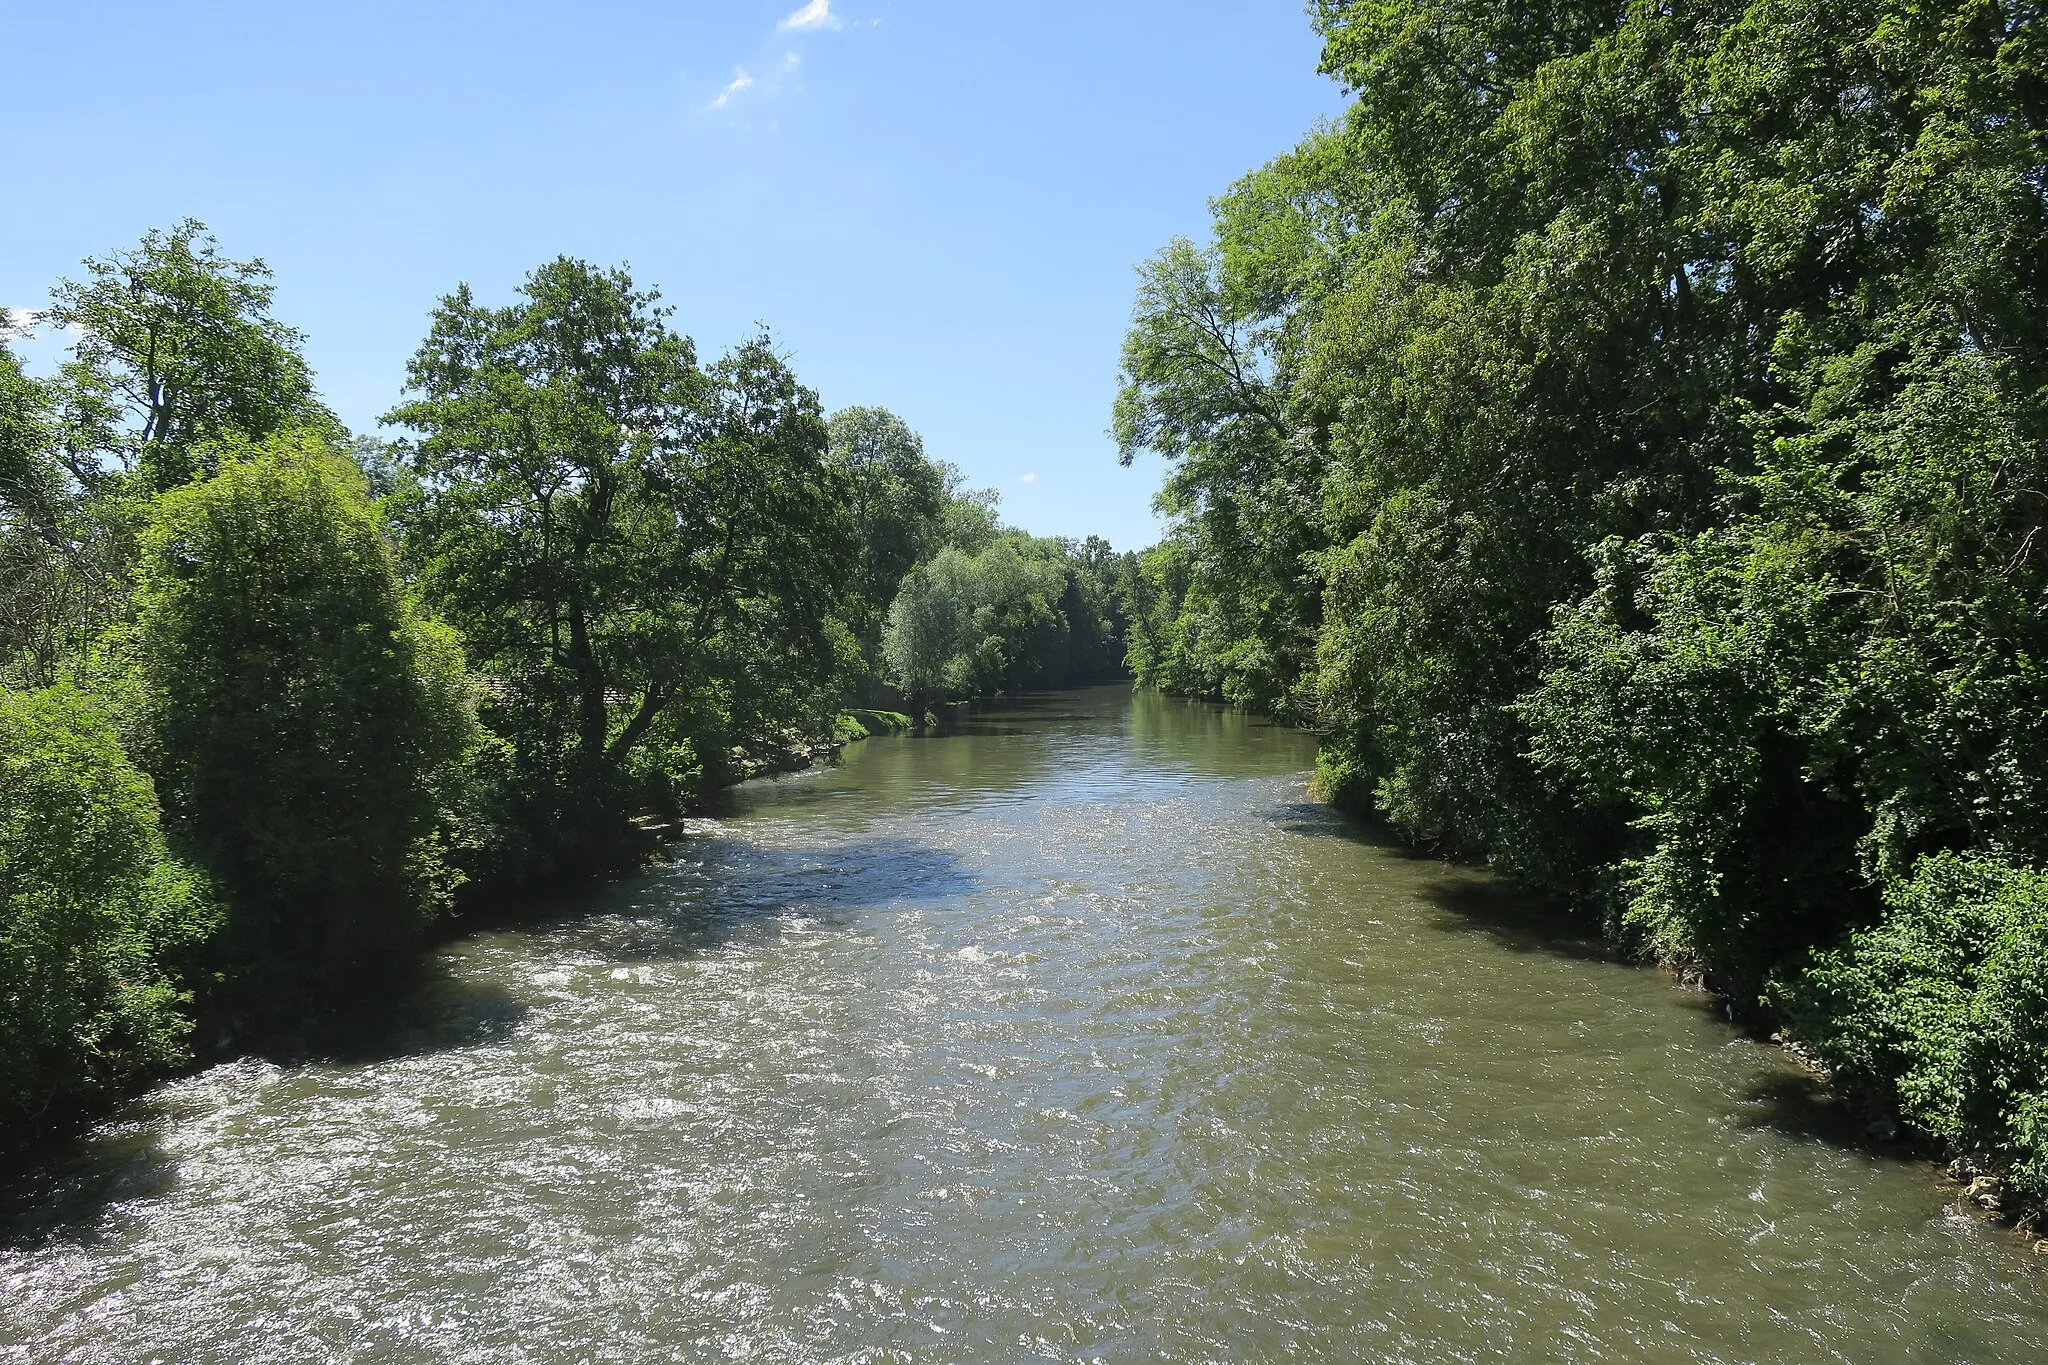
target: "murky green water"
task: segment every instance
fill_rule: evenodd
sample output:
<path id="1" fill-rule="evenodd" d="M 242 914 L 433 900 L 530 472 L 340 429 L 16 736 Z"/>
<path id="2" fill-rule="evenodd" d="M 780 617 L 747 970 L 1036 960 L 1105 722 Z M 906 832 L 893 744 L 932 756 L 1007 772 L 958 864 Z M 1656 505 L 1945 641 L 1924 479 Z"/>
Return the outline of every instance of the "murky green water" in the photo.
<path id="1" fill-rule="evenodd" d="M 1485 881 L 1375 845 L 1305 799 L 1309 741 L 1236 714 L 1111 689 L 1034 700 L 945 739 L 883 739 L 855 748 L 840 769 L 751 786 L 730 816 L 698 827 L 671 867 L 600 895 L 589 913 L 455 944 L 398 1024 L 317 1065 L 224 1064 L 138 1102 L 51 1173 L 35 1212 L 0 1242 L 0 1359 L 11 1361 L 1239 1361 L 2040 1361 L 2048 1358 L 2048 1282 L 2031 1255 L 1955 1211 L 1933 1172 L 1827 1142 L 1800 1079 L 1774 1051 L 1741 1040 L 1660 977 L 1539 936 Z"/>

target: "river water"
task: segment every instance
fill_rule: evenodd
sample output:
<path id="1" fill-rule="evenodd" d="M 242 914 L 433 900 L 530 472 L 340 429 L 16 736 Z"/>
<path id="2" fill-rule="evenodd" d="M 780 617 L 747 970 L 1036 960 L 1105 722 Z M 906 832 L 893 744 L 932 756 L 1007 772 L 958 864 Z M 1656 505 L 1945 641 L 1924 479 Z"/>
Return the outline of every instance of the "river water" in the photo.
<path id="1" fill-rule="evenodd" d="M 833 769 L 748 785 L 720 819 L 695 822 L 672 863 L 516 932 L 485 932 L 445 947 L 391 1024 L 312 1045 L 317 1060 L 226 1062 L 137 1100 L 42 1173 L 0 1242 L 0 1361 L 752 1361 L 2041 1361 L 2048 1358 L 2048 1277 L 2017 1243 L 1961 1214 L 1931 1168 L 1841 1146 L 1803 1077 L 1655 973 L 1607 961 L 1594 945 L 1535 932 L 1528 911 L 1480 876 L 1402 854 L 1307 801 L 1308 738 L 1221 708 L 1103 689 L 1033 699 L 982 715 L 955 735 L 865 742 Z"/>

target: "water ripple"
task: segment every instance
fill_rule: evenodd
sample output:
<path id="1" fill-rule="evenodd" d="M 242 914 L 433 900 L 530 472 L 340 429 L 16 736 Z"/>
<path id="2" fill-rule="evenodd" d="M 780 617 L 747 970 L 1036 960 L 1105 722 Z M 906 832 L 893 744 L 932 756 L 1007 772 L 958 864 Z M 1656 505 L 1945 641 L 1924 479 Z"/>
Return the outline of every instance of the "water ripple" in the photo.
<path id="1" fill-rule="evenodd" d="M 1800 1079 L 1775 1054 L 1733 1037 L 1656 976 L 1611 962 L 1597 945 L 1543 932 L 1483 880 L 1389 849 L 1305 800 L 1306 740 L 1219 709 L 1100 691 L 1029 703 L 955 738 L 873 740 L 830 773 L 750 785 L 727 817 L 691 823 L 673 862 L 553 922 L 452 944 L 377 1027 L 309 1062 L 236 1061 L 164 1087 L 117 1116 L 50 1171 L 36 1214 L 0 1244 L 0 1361 L 1189 1361 L 1300 1358 L 1402 1361 L 2039 1360 L 2048 1349 L 2048 1296 L 2027 1257 L 1949 1207 L 1928 1170 L 1829 1145 L 1802 1119 Z"/>

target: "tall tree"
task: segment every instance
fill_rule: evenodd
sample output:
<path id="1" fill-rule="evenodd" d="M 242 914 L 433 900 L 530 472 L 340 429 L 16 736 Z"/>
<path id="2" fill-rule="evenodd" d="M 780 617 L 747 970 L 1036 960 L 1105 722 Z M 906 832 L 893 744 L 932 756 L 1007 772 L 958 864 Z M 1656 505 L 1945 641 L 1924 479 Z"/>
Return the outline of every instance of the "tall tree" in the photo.
<path id="1" fill-rule="evenodd" d="M 31 688 L 52 685 L 67 662 L 76 658 L 119 610 L 125 596 L 128 529 L 117 501 L 91 499 L 68 474 L 59 457 L 55 397 L 48 386 L 26 374 L 4 339 L 0 337 L 0 683 Z"/>
<path id="2" fill-rule="evenodd" d="M 925 455 L 922 439 L 894 414 L 878 407 L 851 407 L 832 414 L 828 425 L 830 460 L 843 476 L 856 552 L 849 579 L 851 623 L 871 664 L 876 660 L 887 609 L 910 569 L 937 549 L 947 494 L 946 471 Z"/>
<path id="3" fill-rule="evenodd" d="M 842 479 L 827 460 L 827 429 L 817 401 L 760 336 L 704 371 L 652 291 L 639 291 L 625 272 L 560 257 L 531 273 L 513 305 L 484 307 L 465 286 L 444 300 L 408 373 L 411 398 L 387 418 L 420 434 L 412 454 L 418 482 L 397 508 L 424 589 L 464 631 L 496 697 L 486 718 L 515 744 L 527 796 L 543 819 L 563 816 L 580 825 L 614 817 L 622 765 L 664 716 L 711 713 L 758 669 L 775 669 L 824 687 L 838 665 L 833 628 L 848 553 Z"/>
<path id="4" fill-rule="evenodd" d="M 1143 266 L 1132 324 L 1123 347 L 1113 429 L 1123 464 L 1147 450 L 1165 456 L 1172 468 L 1156 500 L 1159 510 L 1195 531 L 1207 551 L 1197 563 L 1218 632 L 1229 640 L 1219 671 L 1226 696 L 1286 714 L 1299 714 L 1298 686 L 1307 670 L 1320 613 L 1318 586 L 1304 556 L 1320 547 L 1318 506 L 1322 459 L 1314 446 L 1297 438 L 1288 399 L 1293 373 L 1277 356 L 1278 319 L 1245 303 L 1217 256 L 1178 239 Z"/>
<path id="5" fill-rule="evenodd" d="M 239 262 L 221 255 L 216 241 L 197 220 L 186 219 L 167 232 L 151 230 L 134 249 L 85 260 L 86 279 L 61 281 L 42 319 L 76 336 L 57 387 L 65 420 L 61 446 L 73 475 L 90 488 L 103 478 L 105 457 L 140 475 L 151 491 L 164 491 L 207 471 L 206 443 L 224 438 L 262 439 L 287 425 L 334 424 L 315 396 L 301 348 L 302 335 L 272 317 L 270 272 L 260 259 Z"/>

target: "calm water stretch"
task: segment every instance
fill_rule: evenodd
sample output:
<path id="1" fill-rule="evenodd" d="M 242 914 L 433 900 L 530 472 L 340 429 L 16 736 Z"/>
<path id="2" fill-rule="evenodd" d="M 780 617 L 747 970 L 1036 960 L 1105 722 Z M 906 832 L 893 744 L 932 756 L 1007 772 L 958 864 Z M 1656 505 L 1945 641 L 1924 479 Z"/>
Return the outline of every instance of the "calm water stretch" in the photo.
<path id="1" fill-rule="evenodd" d="M 984 715 L 956 736 L 872 740 L 834 769 L 749 785 L 722 819 L 695 823 L 671 864 L 526 931 L 487 933 L 447 947 L 396 1026 L 290 1065 L 241 1060 L 162 1088 L 122 1112 L 45 1175 L 0 1243 L 0 1361 L 1237 1361 L 2041 1361 L 2048 1358 L 2048 1279 L 2021 1246 L 1958 1213 L 1933 1170 L 1838 1146 L 1798 1073 L 1659 976 L 1541 934 L 1487 880 L 1383 847 L 1306 799 L 1309 739 L 1221 709 L 1105 689 L 1040 698 Z"/>

